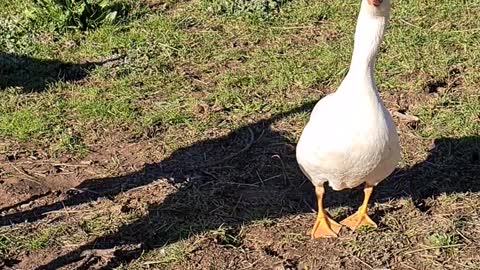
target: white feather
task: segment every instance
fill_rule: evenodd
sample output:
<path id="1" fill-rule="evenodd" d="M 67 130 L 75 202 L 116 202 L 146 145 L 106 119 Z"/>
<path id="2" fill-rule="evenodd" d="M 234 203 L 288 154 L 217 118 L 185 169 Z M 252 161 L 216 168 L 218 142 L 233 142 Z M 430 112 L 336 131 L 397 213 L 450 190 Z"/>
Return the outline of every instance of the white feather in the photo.
<path id="1" fill-rule="evenodd" d="M 395 126 L 378 93 L 373 76 L 375 60 L 388 20 L 390 9 L 390 1 L 386 0 L 378 7 L 370 6 L 367 0 L 363 0 L 356 27 L 354 49 L 351 64 L 349 71 L 336 92 L 325 97 L 317 103 L 301 136 L 297 146 L 297 160 L 304 174 L 317 186 L 323 185 L 326 181 L 335 190 L 340 190 L 346 188 L 353 188 L 365 182 L 375 186 L 393 172 L 400 158 L 400 148 L 399 141 Z"/>

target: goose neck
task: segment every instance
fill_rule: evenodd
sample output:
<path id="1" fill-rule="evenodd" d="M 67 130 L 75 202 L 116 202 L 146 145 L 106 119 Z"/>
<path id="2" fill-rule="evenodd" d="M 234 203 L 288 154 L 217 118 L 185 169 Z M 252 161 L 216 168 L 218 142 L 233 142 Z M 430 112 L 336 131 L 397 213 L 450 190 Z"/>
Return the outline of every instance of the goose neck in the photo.
<path id="1" fill-rule="evenodd" d="M 360 12 L 358 17 L 354 39 L 354 49 L 349 73 L 360 76 L 373 76 L 373 72 L 376 60 L 376 57 L 381 43 L 383 39 L 384 33 L 388 22 L 390 6 L 388 0 L 384 0 L 381 7 L 375 7 L 368 4 L 367 0 L 363 0 L 362 3 Z"/>

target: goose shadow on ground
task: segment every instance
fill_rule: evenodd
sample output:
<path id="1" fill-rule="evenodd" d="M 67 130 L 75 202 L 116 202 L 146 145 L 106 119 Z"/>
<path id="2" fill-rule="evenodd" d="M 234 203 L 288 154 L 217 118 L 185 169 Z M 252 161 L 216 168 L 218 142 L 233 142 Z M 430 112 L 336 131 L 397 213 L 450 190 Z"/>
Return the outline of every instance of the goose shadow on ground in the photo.
<path id="1" fill-rule="evenodd" d="M 41 92 L 47 89 L 49 84 L 60 81 L 67 82 L 73 82 L 81 80 L 88 76 L 89 72 L 97 66 L 113 61 L 117 60 L 121 57 L 115 57 L 100 61 L 94 62 L 74 63 L 55 60 L 51 60 L 34 58 L 29 56 L 0 52 L 0 90 L 12 87 L 18 87 L 22 88 L 24 92 Z"/>
<path id="2" fill-rule="evenodd" d="M 0 226 L 5 226 L 24 221 L 33 222 L 42 218 L 44 213 L 84 203 L 104 197 L 112 199 L 120 193 L 125 192 L 131 189 L 147 185 L 158 179 L 168 179 L 173 184 L 181 186 L 177 192 L 179 196 L 187 196 L 191 188 L 197 185 L 207 184 L 222 184 L 217 187 L 206 189 L 210 191 L 215 190 L 223 198 L 239 196 L 235 194 L 224 194 L 220 191 L 237 186 L 258 186 L 259 174 L 265 179 L 273 178 L 266 183 L 275 186 L 281 183 L 283 192 L 290 191 L 284 187 L 291 184 L 297 185 L 306 181 L 296 166 L 294 148 L 280 132 L 271 130 L 271 124 L 281 119 L 298 113 L 311 111 L 315 103 L 310 102 L 288 111 L 237 129 L 223 137 L 199 142 L 191 146 L 177 150 L 170 156 L 158 163 L 146 165 L 143 169 L 125 176 L 85 180 L 70 192 L 65 200 L 52 204 L 39 207 L 29 210 L 6 215 L 0 218 Z M 13 207 L 8 207 L 0 210 L 4 211 Z M 168 200 L 176 201 L 175 196 Z M 279 177 L 283 181 L 278 181 Z"/>
<path id="3" fill-rule="evenodd" d="M 150 205 L 146 216 L 119 228 L 116 232 L 100 237 L 36 269 L 55 269 L 82 260 L 85 252 L 91 249 L 112 249 L 121 245 L 135 246 L 134 250 L 115 250 L 113 258 L 101 269 L 110 269 L 133 260 L 148 251 L 224 225 L 234 231 L 244 224 L 267 217 L 276 218 L 288 215 L 310 212 L 315 203 L 313 189 L 301 173 L 296 163 L 294 146 L 280 131 L 271 129 L 272 123 L 294 114 L 311 110 L 315 103 L 311 102 L 287 112 L 237 129 L 224 137 L 203 141 L 177 151 L 159 163 L 145 166 L 142 170 L 120 177 L 87 180 L 76 188 L 90 191 L 72 195 L 63 201 L 1 218 L 2 226 L 19 219 L 39 220 L 43 213 L 83 203 L 103 197 L 113 198 L 119 193 L 149 184 L 164 177 L 179 187 L 177 191 L 167 196 L 162 203 Z M 372 201 L 382 202 L 397 198 L 411 198 L 420 209 L 425 198 L 447 193 L 479 192 L 480 188 L 478 181 L 480 141 L 480 136 L 458 138 L 440 138 L 435 140 L 435 144 L 425 161 L 408 168 L 397 171 L 379 185 Z M 361 189 L 351 191 L 327 193 L 325 204 L 327 207 L 340 206 L 358 207 L 361 199 Z"/>

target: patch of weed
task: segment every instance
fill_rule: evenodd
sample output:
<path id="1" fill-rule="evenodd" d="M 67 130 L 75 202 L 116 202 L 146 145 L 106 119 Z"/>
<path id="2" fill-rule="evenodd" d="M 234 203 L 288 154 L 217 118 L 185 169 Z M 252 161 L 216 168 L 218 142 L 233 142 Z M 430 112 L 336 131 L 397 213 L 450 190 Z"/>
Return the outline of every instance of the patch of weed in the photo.
<path id="1" fill-rule="evenodd" d="M 109 0 L 64 0 L 60 1 L 52 0 L 36 0 L 31 8 L 27 12 L 28 18 L 38 27 L 50 26 L 55 30 L 64 31 L 68 29 L 75 29 L 84 30 L 96 28 L 103 24 L 118 22 L 127 15 L 128 7 L 125 3 L 118 2 L 114 3 Z"/>
<path id="2" fill-rule="evenodd" d="M 160 254 L 164 255 L 161 259 L 161 264 L 171 264 L 175 262 L 178 262 L 182 260 L 187 256 L 189 252 L 189 248 L 187 244 L 187 243 L 180 242 L 178 243 L 172 244 L 160 250 Z"/>
<path id="3" fill-rule="evenodd" d="M 215 241 L 220 245 L 233 248 L 242 246 L 243 240 L 243 236 L 241 230 L 240 232 L 230 227 L 226 227 L 222 226 L 215 230 L 210 232 L 210 235 L 214 237 Z"/>
<path id="4" fill-rule="evenodd" d="M 166 246 L 162 248 L 155 249 L 143 255 L 142 255 L 141 259 L 146 261 L 153 262 L 156 267 L 165 267 L 179 263 L 185 260 L 192 249 L 191 243 L 181 241 Z M 150 269 L 150 265 L 139 262 L 134 262 L 130 264 L 118 269 Z"/>
<path id="5" fill-rule="evenodd" d="M 51 242 L 55 241 L 54 238 L 54 230 L 50 229 L 45 229 L 37 234 L 31 239 L 27 242 L 27 248 L 31 250 L 36 250 L 46 248 Z"/>
<path id="6" fill-rule="evenodd" d="M 274 12 L 278 12 L 280 8 L 292 0 L 203 0 L 203 5 L 210 11 L 217 15 L 237 16 L 239 15 L 257 19 L 262 20 L 268 19 Z"/>
<path id="7" fill-rule="evenodd" d="M 97 217 L 95 217 L 90 219 L 84 220 L 79 224 L 80 228 L 86 233 L 89 234 L 93 234 L 102 230 L 104 227 L 102 224 L 102 220 L 101 220 Z"/>
<path id="8" fill-rule="evenodd" d="M 64 131 L 59 135 L 58 142 L 56 142 L 54 151 L 58 153 L 72 153 L 80 156 L 85 155 L 88 151 L 88 147 L 84 144 L 83 140 L 79 134 L 75 134 L 71 129 L 68 129 Z"/>
<path id="9" fill-rule="evenodd" d="M 4 255 L 9 253 L 13 246 L 15 241 L 9 234 L 5 233 L 1 233 L 0 236 L 0 255 Z"/>
<path id="10" fill-rule="evenodd" d="M 426 239 L 429 244 L 434 247 L 439 247 L 439 248 L 443 247 L 447 248 L 449 246 L 455 245 L 459 243 L 459 238 L 457 235 L 448 233 L 433 233 L 428 236 L 427 237 Z"/>

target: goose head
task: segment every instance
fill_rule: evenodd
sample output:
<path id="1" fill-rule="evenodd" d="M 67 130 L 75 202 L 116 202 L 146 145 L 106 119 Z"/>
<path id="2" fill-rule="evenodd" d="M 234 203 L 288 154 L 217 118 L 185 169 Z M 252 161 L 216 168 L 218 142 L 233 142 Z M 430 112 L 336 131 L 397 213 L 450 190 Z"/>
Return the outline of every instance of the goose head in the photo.
<path id="1" fill-rule="evenodd" d="M 362 10 L 364 10 L 371 15 L 384 17 L 388 17 L 390 12 L 391 3 L 390 0 L 362 0 Z"/>

